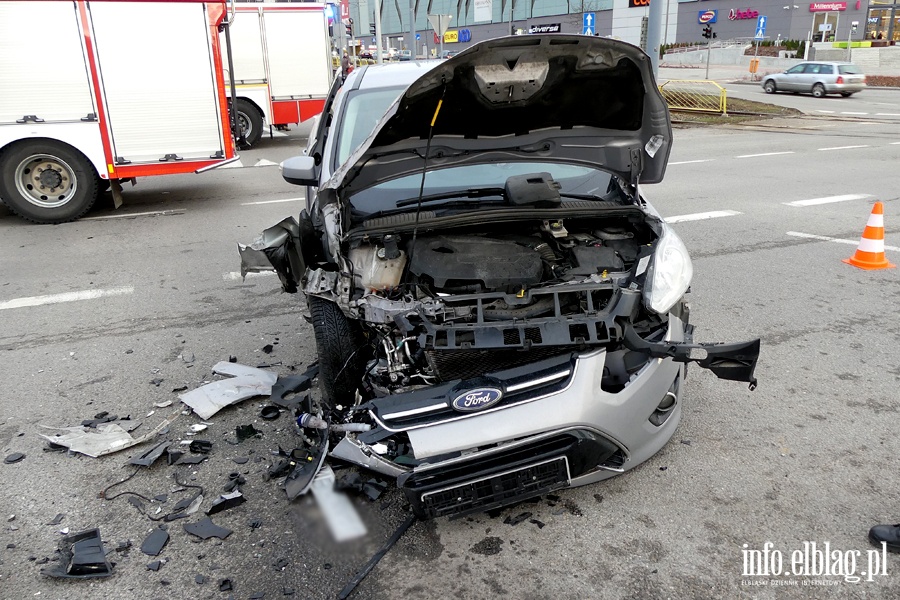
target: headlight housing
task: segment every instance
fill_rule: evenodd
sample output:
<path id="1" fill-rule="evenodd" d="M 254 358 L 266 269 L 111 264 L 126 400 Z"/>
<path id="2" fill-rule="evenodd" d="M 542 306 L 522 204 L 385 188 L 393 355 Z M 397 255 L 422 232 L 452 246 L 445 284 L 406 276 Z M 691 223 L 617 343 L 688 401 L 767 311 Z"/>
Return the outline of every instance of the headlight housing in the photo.
<path id="1" fill-rule="evenodd" d="M 669 311 L 686 292 L 691 282 L 693 274 L 693 268 L 687 249 L 678 235 L 667 225 L 663 224 L 662 233 L 658 242 L 649 266 L 643 292 L 645 307 L 659 314 L 663 314 Z"/>

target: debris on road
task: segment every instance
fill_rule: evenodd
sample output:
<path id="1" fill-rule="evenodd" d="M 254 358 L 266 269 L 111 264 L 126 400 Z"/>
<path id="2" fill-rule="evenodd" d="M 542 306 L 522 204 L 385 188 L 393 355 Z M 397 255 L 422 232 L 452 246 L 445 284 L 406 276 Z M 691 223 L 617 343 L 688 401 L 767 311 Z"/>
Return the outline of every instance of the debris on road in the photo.
<path id="1" fill-rule="evenodd" d="M 246 425 L 240 425 L 236 427 L 236 435 L 238 442 L 242 442 L 253 437 L 262 437 L 262 432 L 254 428 L 252 424 Z"/>
<path id="2" fill-rule="evenodd" d="M 338 595 L 338 600 L 346 600 L 363 580 L 417 519 L 416 515 L 410 515 L 398 528 L 394 533 L 348 584 L 342 589 Z"/>
<path id="3" fill-rule="evenodd" d="M 65 517 L 65 513 L 58 513 L 53 520 L 47 523 L 48 526 L 53 526 L 57 525 L 62 522 L 63 518 Z"/>
<path id="4" fill-rule="evenodd" d="M 143 553 L 150 556 L 157 556 L 162 550 L 169 540 L 169 534 L 161 528 L 155 528 L 144 540 L 140 548 Z"/>
<path id="5" fill-rule="evenodd" d="M 41 426 L 47 429 L 55 430 L 59 432 L 51 436 L 39 434 L 43 438 L 54 444 L 66 447 L 71 451 L 78 452 L 95 458 L 123 450 L 150 440 L 170 425 L 181 413 L 176 413 L 144 435 L 136 438 L 132 437 L 129 432 L 116 423 L 98 424 L 95 429 L 86 426 L 74 427 L 57 427 Z"/>
<path id="6" fill-rule="evenodd" d="M 215 525 L 209 517 L 195 523 L 184 524 L 183 528 L 188 533 L 205 540 L 211 537 L 215 537 L 221 539 L 226 539 L 232 532 L 232 530 Z"/>
<path id="7" fill-rule="evenodd" d="M 227 494 L 223 494 L 217 499 L 213 503 L 206 513 L 209 516 L 213 515 L 240 505 L 247 501 L 240 491 L 236 490 Z"/>
<path id="8" fill-rule="evenodd" d="M 243 373 L 224 380 L 214 381 L 185 393 L 179 395 L 179 399 L 194 410 L 201 418 L 205 420 L 210 418 L 223 408 L 255 396 L 267 396 L 271 394 L 272 384 L 277 378 L 276 374 L 233 363 L 219 362 L 213 370 L 218 373 L 225 371 Z"/>
<path id="9" fill-rule="evenodd" d="M 324 465 L 317 471 L 310 488 L 336 542 L 346 541 L 364 536 L 367 530 L 354 506 L 346 495 L 335 490 L 335 475 L 330 466 Z"/>
<path id="10" fill-rule="evenodd" d="M 106 577 L 112 574 L 112 565 L 107 561 L 99 529 L 95 528 L 67 537 L 60 541 L 59 548 L 59 562 L 55 567 L 41 568 L 41 573 L 50 577 L 63 578 L 87 578 Z"/>
<path id="11" fill-rule="evenodd" d="M 13 464 L 18 462 L 25 458 L 26 455 L 24 453 L 16 452 L 9 455 L 4 458 L 4 463 L 9 464 Z"/>
<path id="12" fill-rule="evenodd" d="M 149 467 L 171 446 L 171 442 L 161 442 L 149 450 L 133 457 L 128 462 L 128 464 Z"/>

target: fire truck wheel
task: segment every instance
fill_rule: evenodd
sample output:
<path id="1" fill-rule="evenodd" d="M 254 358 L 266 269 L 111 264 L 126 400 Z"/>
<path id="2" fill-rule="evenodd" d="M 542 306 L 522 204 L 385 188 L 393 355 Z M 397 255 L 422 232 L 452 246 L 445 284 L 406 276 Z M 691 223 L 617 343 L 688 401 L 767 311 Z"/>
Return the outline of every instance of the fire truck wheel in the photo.
<path id="1" fill-rule="evenodd" d="M 251 146 L 255 145 L 260 139 L 263 133 L 263 121 L 262 116 L 258 109 L 251 103 L 243 99 L 237 99 L 236 104 L 238 125 L 247 143 Z"/>
<path id="2" fill-rule="evenodd" d="M 49 140 L 29 140 L 12 145 L 0 153 L 0 198 L 13 212 L 26 219 L 37 223 L 50 224 L 72 221 L 86 214 L 98 197 L 97 175 L 92 165 L 82 154 L 67 145 Z"/>

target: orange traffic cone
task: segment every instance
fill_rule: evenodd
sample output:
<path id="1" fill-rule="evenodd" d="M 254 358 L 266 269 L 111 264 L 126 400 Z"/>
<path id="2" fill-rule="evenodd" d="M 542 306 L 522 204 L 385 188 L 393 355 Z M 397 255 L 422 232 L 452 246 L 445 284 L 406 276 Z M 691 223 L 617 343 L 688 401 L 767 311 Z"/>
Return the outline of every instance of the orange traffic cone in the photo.
<path id="1" fill-rule="evenodd" d="M 883 206 L 882 202 L 876 202 L 873 208 L 857 249 L 853 256 L 842 261 L 853 266 L 866 270 L 873 270 L 894 268 L 896 266 L 887 261 L 884 246 L 884 233 Z"/>

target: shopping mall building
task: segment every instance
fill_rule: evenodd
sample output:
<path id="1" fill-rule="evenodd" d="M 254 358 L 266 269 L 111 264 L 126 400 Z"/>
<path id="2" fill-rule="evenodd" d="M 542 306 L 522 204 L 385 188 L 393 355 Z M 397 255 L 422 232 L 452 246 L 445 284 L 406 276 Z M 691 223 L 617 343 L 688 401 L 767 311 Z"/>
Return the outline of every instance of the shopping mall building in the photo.
<path id="1" fill-rule="evenodd" d="M 875 46 L 900 41 L 900 0 L 846 0 L 799 3 L 801 0 L 752 0 L 742 3 L 732 0 L 661 0 L 664 4 L 661 37 L 667 44 L 705 42 L 701 34 L 706 22 L 710 23 L 718 40 L 751 39 L 757 35 L 758 16 L 765 16 L 764 40 L 846 41 L 850 35 L 854 41 L 871 40 Z M 438 40 L 427 18 L 428 14 L 451 15 L 450 26 L 444 36 L 444 50 L 460 50 L 482 40 L 505 35 L 553 32 L 607 36 L 640 45 L 648 16 L 650 0 L 413 0 L 416 4 L 417 54 L 432 53 Z M 407 48 L 411 13 L 410 0 L 382 0 L 382 32 L 386 39 L 386 47 Z M 370 31 L 374 21 L 374 0 L 349 0 L 349 11 L 354 23 L 353 31 L 358 44 L 368 46 L 376 42 Z"/>

